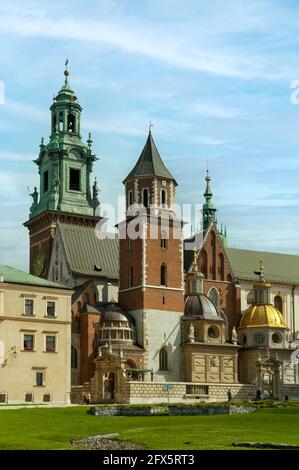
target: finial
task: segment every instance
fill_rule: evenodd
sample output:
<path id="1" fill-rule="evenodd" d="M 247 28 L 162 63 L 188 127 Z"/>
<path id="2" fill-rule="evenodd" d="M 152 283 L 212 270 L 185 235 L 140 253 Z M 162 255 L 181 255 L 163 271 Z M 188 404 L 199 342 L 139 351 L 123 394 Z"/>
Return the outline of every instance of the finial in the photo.
<path id="1" fill-rule="evenodd" d="M 199 249 L 195 247 L 193 250 L 193 255 L 192 266 L 192 270 L 193 272 L 197 272 L 198 270 L 198 263 L 199 253 Z"/>
<path id="2" fill-rule="evenodd" d="M 43 147 L 44 145 L 44 137 L 41 137 L 41 142 L 40 147 Z"/>
<path id="3" fill-rule="evenodd" d="M 89 131 L 89 136 L 87 142 L 89 149 L 91 149 L 92 145 L 93 142 L 91 133 Z"/>
<path id="4" fill-rule="evenodd" d="M 221 222 L 221 225 L 220 234 L 223 235 L 223 225 Z"/>
<path id="5" fill-rule="evenodd" d="M 263 283 L 265 281 L 264 272 L 264 267 L 263 260 L 264 259 L 260 258 L 260 278 Z"/>
<path id="6" fill-rule="evenodd" d="M 150 120 L 149 125 L 149 134 L 151 134 L 151 130 L 154 125 Z"/>
<path id="7" fill-rule="evenodd" d="M 225 224 L 224 234 L 226 238 L 227 236 L 227 229 Z"/>
<path id="8" fill-rule="evenodd" d="M 65 77 L 65 85 L 69 84 L 68 83 L 68 78 L 69 74 L 68 67 L 69 60 L 67 59 L 66 58 L 65 65 L 65 69 L 64 73 Z"/>

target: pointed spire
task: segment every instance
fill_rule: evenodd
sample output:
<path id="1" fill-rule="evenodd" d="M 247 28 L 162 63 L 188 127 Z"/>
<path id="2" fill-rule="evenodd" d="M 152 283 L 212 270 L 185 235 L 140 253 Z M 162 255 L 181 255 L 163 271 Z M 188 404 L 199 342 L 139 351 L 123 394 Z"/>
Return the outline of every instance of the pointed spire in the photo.
<path id="1" fill-rule="evenodd" d="M 150 125 L 149 133 L 144 147 L 138 160 L 136 164 L 132 170 L 123 182 L 124 184 L 128 181 L 137 178 L 145 176 L 165 178 L 167 180 L 172 180 L 175 184 L 177 184 L 173 177 L 164 164 L 162 160 L 158 150 L 155 144 L 151 130 L 152 125 Z"/>
<path id="2" fill-rule="evenodd" d="M 206 188 L 204 194 L 205 199 L 205 203 L 203 205 L 203 230 L 206 231 L 209 227 L 212 222 L 213 222 L 217 223 L 216 218 L 216 210 L 217 210 L 214 206 L 211 200 L 213 195 L 210 185 L 211 178 L 209 173 L 209 169 L 207 167 L 205 180 L 206 182 Z"/>
<path id="3" fill-rule="evenodd" d="M 206 176 L 205 179 L 206 183 L 206 187 L 204 195 L 207 203 L 208 202 L 212 199 L 213 194 L 211 190 L 210 184 L 211 178 L 209 174 L 209 170 L 207 168 L 206 172 Z"/>

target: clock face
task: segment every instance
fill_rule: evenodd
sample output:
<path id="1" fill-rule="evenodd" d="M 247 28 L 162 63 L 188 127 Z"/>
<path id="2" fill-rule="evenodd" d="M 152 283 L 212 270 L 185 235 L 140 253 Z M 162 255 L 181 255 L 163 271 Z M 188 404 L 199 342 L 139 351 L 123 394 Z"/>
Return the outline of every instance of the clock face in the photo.
<path id="1" fill-rule="evenodd" d="M 37 254 L 35 256 L 33 263 L 34 273 L 36 276 L 40 276 L 42 273 L 44 268 L 45 260 L 45 254 L 43 250 L 39 250 Z"/>

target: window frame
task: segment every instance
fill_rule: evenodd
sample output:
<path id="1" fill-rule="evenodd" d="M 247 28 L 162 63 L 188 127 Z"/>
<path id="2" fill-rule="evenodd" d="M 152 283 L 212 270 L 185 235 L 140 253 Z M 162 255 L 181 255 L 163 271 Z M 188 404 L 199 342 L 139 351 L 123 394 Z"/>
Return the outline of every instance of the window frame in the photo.
<path id="1" fill-rule="evenodd" d="M 80 192 L 82 192 L 82 183 L 81 172 L 81 168 L 74 167 L 70 166 L 69 168 L 68 177 L 68 191 L 73 191 L 77 193 Z M 75 171 L 79 173 L 79 189 L 77 189 L 71 188 L 71 172 L 74 171 Z"/>
<path id="2" fill-rule="evenodd" d="M 29 297 L 25 297 L 24 300 L 24 311 L 23 315 L 27 317 L 27 316 L 30 317 L 35 316 L 34 301 L 35 300 Z M 32 302 L 32 313 L 27 313 L 26 310 L 26 302 L 28 301 Z"/>
<path id="3" fill-rule="evenodd" d="M 45 317 L 48 318 L 57 318 L 57 305 L 56 307 L 57 302 L 54 300 L 46 300 L 46 308 Z M 54 304 L 54 315 L 49 315 L 48 312 L 48 303 L 50 303 L 50 302 Z"/>
<path id="4" fill-rule="evenodd" d="M 22 340 L 21 351 L 24 352 L 35 352 L 36 350 L 36 332 L 28 331 L 23 331 L 22 334 Z M 32 336 L 33 339 L 32 344 L 32 349 L 25 349 L 25 336 Z"/>
<path id="5" fill-rule="evenodd" d="M 49 353 L 57 353 L 58 351 L 58 335 L 57 333 L 49 332 L 45 332 L 44 335 L 44 352 Z M 54 337 L 55 339 L 55 348 L 53 349 L 47 349 L 47 337 Z"/>

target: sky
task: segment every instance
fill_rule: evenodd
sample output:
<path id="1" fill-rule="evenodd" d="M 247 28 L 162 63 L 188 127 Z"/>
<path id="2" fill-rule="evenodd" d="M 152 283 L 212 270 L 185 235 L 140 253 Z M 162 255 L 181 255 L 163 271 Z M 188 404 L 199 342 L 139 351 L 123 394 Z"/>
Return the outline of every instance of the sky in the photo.
<path id="1" fill-rule="evenodd" d="M 92 131 L 94 152 L 100 157 L 93 170 L 101 189 L 101 203 L 116 203 L 117 196 L 123 195 L 122 181 L 134 165 L 146 140 L 150 121 L 155 142 L 166 165 L 178 182 L 177 199 L 179 203 L 203 203 L 207 159 L 212 180 L 213 200 L 218 210 L 217 219 L 227 225 L 229 246 L 251 249 L 299 254 L 298 236 L 299 216 L 299 162 L 298 155 L 299 133 L 299 106 L 294 98 L 299 82 L 298 26 L 299 4 L 296 0 L 267 1 L 199 0 L 65 0 L 55 2 L 46 0 L 0 0 L 0 99 L 5 98 L 0 106 L 0 262 L 28 270 L 28 233 L 22 222 L 27 221 L 31 202 L 28 194 L 39 181 L 36 165 L 31 161 L 38 156 L 40 139 L 44 135 L 46 142 L 50 133 L 50 107 L 53 95 L 62 87 L 65 59 L 69 59 L 70 82 L 83 108 L 81 125 L 84 140 Z"/>

